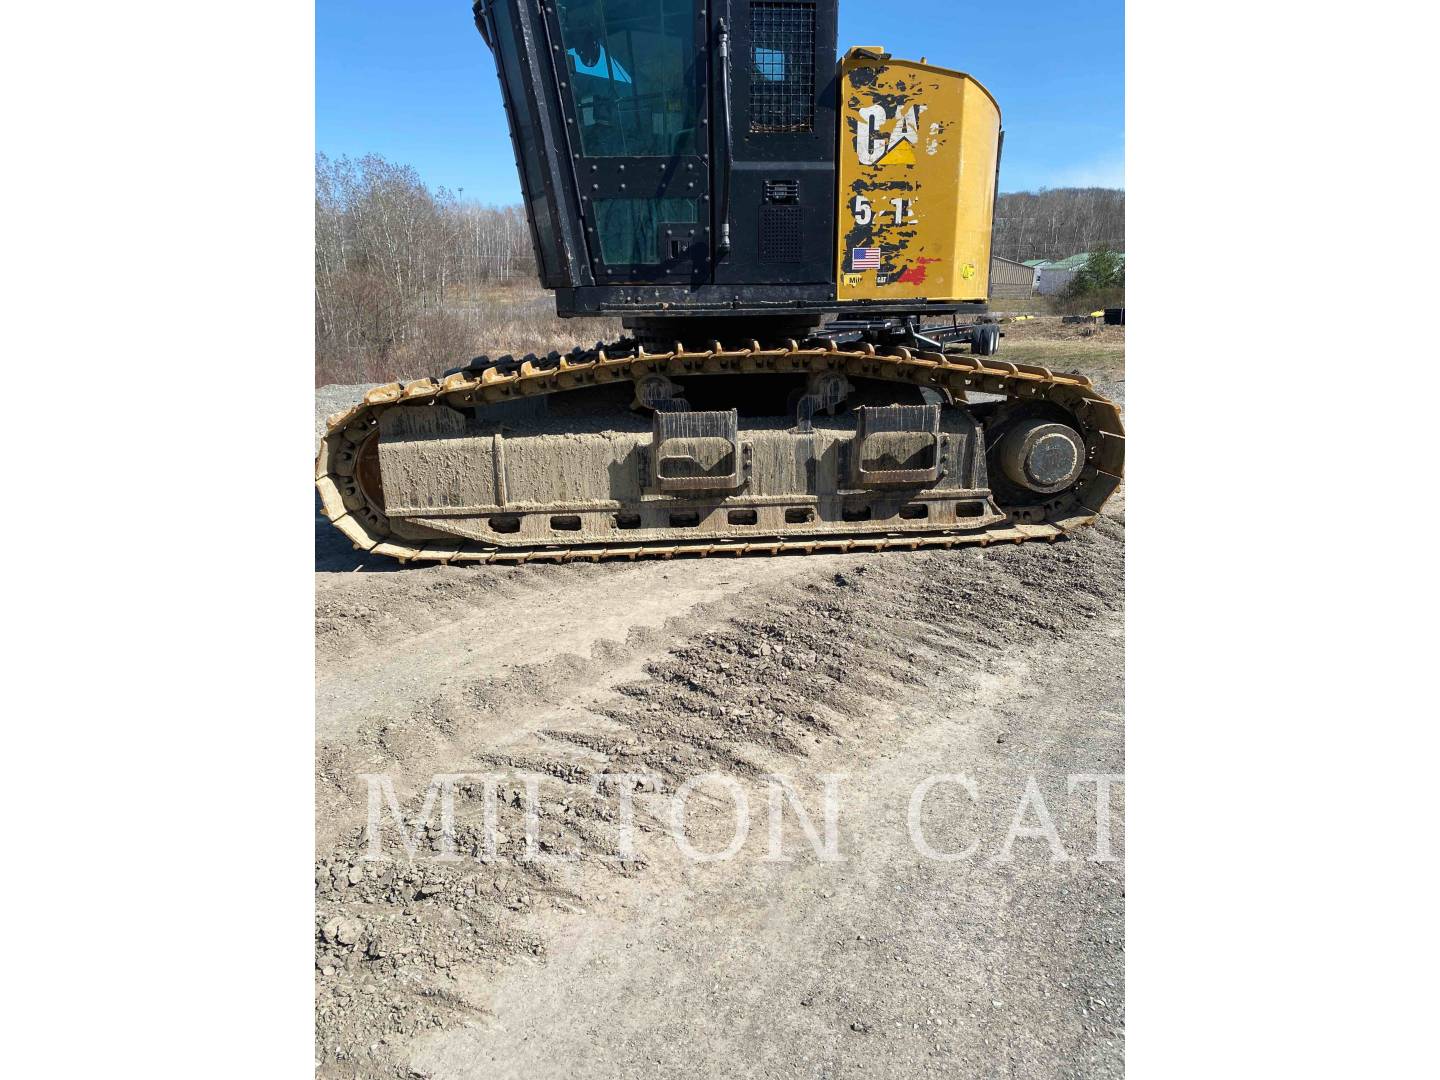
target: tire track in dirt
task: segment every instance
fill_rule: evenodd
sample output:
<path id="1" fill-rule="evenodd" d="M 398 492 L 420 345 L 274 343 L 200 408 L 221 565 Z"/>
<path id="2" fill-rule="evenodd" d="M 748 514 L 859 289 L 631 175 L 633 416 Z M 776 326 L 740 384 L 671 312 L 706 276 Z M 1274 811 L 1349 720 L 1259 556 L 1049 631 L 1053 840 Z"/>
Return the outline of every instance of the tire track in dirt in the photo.
<path id="1" fill-rule="evenodd" d="M 553 919 L 545 964 L 518 963 L 478 998 L 479 1017 L 416 1042 L 411 1068 L 437 1080 L 518 1077 L 726 1076 L 1123 1075 L 1123 879 L 1120 865 L 1078 862 L 1095 845 L 1093 797 L 1089 790 L 1067 797 L 1062 777 L 1074 772 L 1123 770 L 1122 673 L 1104 661 L 1113 651 L 1120 615 L 1106 611 L 1089 627 L 998 660 L 959 685 L 934 677 L 923 692 L 895 705 L 916 722 L 866 762 L 852 760 L 841 828 L 844 865 L 821 864 L 798 835 L 786 840 L 796 862 L 778 866 L 758 862 L 762 839 L 729 866 L 659 865 L 601 912 Z M 905 829 L 906 798 L 921 778 L 958 769 L 978 781 L 981 805 L 932 794 L 924 828 L 942 848 L 955 849 L 975 834 L 987 842 L 979 856 L 961 864 L 938 864 L 916 857 Z M 1041 842 L 1004 864 L 989 860 L 1028 775 L 1039 774 L 1074 861 L 1052 865 Z M 1094 669 L 1084 697 L 1075 696 L 1074 669 Z M 1123 816 L 1117 808 L 1111 844 L 1123 853 Z"/>
<path id="2" fill-rule="evenodd" d="M 925 727 L 927 716 L 898 710 L 941 674 L 961 693 L 1020 652 L 1055 642 L 1103 615 L 1115 616 L 1123 558 L 1120 526 L 1106 520 L 1074 542 L 1044 548 L 756 561 L 755 582 L 691 606 L 660 625 L 635 626 L 581 658 L 570 653 L 533 665 L 476 667 L 461 661 L 438 694 L 399 679 L 387 684 L 389 718 L 357 726 L 321 745 L 318 986 L 322 1073 L 403 1076 L 404 1041 L 423 1031 L 473 1022 L 496 978 L 522 958 L 546 954 L 547 919 L 568 909 L 600 907 L 617 884 L 640 874 L 645 890 L 664 890 L 675 868 L 603 861 L 618 852 L 614 802 L 605 777 L 624 772 L 652 772 L 665 790 L 696 774 L 718 770 L 744 775 L 811 770 L 815 762 L 863 762 Z M 459 864 L 363 863 L 364 792 L 355 787 L 358 771 L 390 771 L 402 796 L 414 795 L 435 772 L 488 771 L 506 774 L 497 858 L 485 862 L 478 789 L 459 789 Z M 457 607 L 464 626 L 497 620 L 514 604 L 542 610 L 555 583 L 547 577 L 533 606 L 524 593 L 535 581 L 469 582 L 463 569 L 456 581 L 393 584 L 370 578 L 346 602 L 369 605 L 398 590 L 398 607 L 419 603 L 429 619 Z M 360 632 L 322 630 L 321 663 L 351 664 L 403 637 L 413 617 L 398 610 L 392 631 L 372 624 Z M 557 868 L 523 861 L 523 781 L 542 780 L 541 850 L 582 852 L 577 862 Z M 624 574 L 601 575 L 589 599 L 623 611 L 636 583 Z M 426 833 L 423 849 L 437 854 L 439 835 Z"/>

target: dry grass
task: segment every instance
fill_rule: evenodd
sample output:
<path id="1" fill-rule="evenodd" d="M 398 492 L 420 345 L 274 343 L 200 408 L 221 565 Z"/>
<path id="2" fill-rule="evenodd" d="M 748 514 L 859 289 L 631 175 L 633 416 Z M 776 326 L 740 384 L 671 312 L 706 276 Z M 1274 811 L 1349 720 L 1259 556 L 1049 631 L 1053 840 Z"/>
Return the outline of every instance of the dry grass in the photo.
<path id="1" fill-rule="evenodd" d="M 482 294 L 454 299 L 447 304 L 447 311 L 465 320 L 476 355 L 506 355 L 545 354 L 552 351 L 567 352 L 577 346 L 589 347 L 599 342 L 615 340 L 624 335 L 618 319 L 561 319 L 556 316 L 554 295 L 537 287 L 511 285 L 488 289 Z"/>
<path id="2" fill-rule="evenodd" d="M 1125 340 L 1125 327 L 1100 323 L 1066 323 L 1059 317 L 1043 317 L 1026 321 L 1003 325 L 1006 343 L 1061 342 L 1089 348 L 1094 347 L 1123 347 Z"/>
<path id="3" fill-rule="evenodd" d="M 997 315 L 1018 314 L 1033 314 L 1040 315 L 1053 313 L 1047 296 L 1033 295 L 1025 298 L 1002 299 L 993 300 L 990 304 L 990 310 Z"/>
<path id="4" fill-rule="evenodd" d="M 416 318 L 407 341 L 380 358 L 339 357 L 316 359 L 316 385 L 377 383 L 433 376 L 483 355 L 493 357 L 561 352 L 619 338 L 623 333 L 618 319 L 559 319 L 555 314 L 553 295 L 533 285 L 505 284 L 448 297 L 440 309 Z"/>
<path id="5" fill-rule="evenodd" d="M 1103 288 L 1086 290 L 1079 293 L 1072 294 L 1068 292 L 1046 298 L 1050 303 L 1050 310 L 1057 314 L 1066 315 L 1084 315 L 1096 310 L 1115 307 L 1125 307 L 1125 294 L 1124 285 Z"/>
<path id="6" fill-rule="evenodd" d="M 433 376 L 482 355 L 494 357 L 560 352 L 618 339 L 624 335 L 618 319 L 559 319 L 555 314 L 553 295 L 533 285 L 506 284 L 448 297 L 442 309 L 417 319 L 415 339 L 380 361 L 359 362 L 354 358 L 317 364 L 316 385 L 376 383 Z M 1066 324 L 1053 315 L 1005 325 L 1001 356 L 1006 359 L 1055 367 L 1110 367 L 1124 363 L 1124 327 L 1084 324 Z M 996 313 L 1013 309 L 997 304 Z"/>
<path id="7" fill-rule="evenodd" d="M 1006 324 L 1003 328 L 1005 334 L 997 358 L 1016 363 L 1030 363 L 1060 371 L 1081 370 L 1088 374 L 1111 378 L 1123 378 L 1125 359 L 1125 327 L 1119 326 L 1063 323 L 1059 317 L 1046 317 L 1027 322 Z"/>

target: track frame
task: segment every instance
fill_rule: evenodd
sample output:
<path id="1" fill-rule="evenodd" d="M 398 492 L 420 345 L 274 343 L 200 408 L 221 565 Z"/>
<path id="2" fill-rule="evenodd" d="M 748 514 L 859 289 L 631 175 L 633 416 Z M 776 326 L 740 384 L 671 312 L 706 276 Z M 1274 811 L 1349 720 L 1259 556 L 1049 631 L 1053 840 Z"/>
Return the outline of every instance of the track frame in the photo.
<path id="1" fill-rule="evenodd" d="M 544 357 L 481 359 L 445 376 L 375 387 L 356 406 L 329 416 L 317 457 L 315 481 L 326 517 L 361 551 L 407 562 L 464 563 L 515 563 L 621 559 L 798 554 L 1056 541 L 1092 522 L 1122 481 L 1125 437 L 1118 409 L 1083 376 L 959 353 L 877 345 L 868 341 L 791 342 L 767 348 L 754 341 L 742 348 L 726 348 L 716 341 L 702 351 L 678 345 L 671 352 L 648 353 L 642 345 L 603 347 Z M 361 449 L 386 409 L 443 402 L 464 409 L 527 397 L 658 376 L 813 374 L 828 372 L 935 388 L 963 403 L 968 392 L 1003 396 L 1009 404 L 1043 400 L 1066 411 L 1085 442 L 1087 460 L 1073 488 L 1034 504 L 1005 506 L 1009 520 L 983 527 L 835 535 L 809 532 L 802 536 L 728 540 L 709 537 L 689 540 L 501 546 L 473 540 L 406 541 L 395 535 L 386 519 L 366 497 L 357 476 Z"/>

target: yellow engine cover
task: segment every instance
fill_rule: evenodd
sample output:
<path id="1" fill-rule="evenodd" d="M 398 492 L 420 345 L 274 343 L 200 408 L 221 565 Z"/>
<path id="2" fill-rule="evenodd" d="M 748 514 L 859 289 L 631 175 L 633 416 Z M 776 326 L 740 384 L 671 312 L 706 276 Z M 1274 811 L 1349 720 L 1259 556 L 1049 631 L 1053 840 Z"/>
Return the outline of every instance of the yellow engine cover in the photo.
<path id="1" fill-rule="evenodd" d="M 935 301 L 983 301 L 988 298 L 991 239 L 1001 126 L 1000 110 L 986 88 L 968 75 L 917 62 L 882 58 L 882 49 L 852 49 L 841 62 L 839 250 L 837 254 L 838 301 L 930 300 Z"/>

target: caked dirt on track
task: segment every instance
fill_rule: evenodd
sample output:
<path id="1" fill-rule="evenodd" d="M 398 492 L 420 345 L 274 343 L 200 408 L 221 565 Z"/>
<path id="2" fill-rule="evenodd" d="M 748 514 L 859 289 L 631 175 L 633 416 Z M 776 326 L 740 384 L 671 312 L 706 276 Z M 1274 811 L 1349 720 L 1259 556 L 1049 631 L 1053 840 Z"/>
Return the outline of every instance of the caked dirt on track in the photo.
<path id="1" fill-rule="evenodd" d="M 553 566 L 401 569 L 362 559 L 317 531 L 317 1059 L 321 1076 L 708 1076 L 1121 1075 L 1123 1056 L 1123 862 L 1088 862 L 1096 843 L 1094 785 L 1067 792 L 1067 775 L 1123 772 L 1122 629 L 1124 537 L 1122 491 L 1096 527 L 1063 544 L 961 551 Z M 366 774 L 387 774 L 411 814 L 433 775 L 459 772 L 503 776 L 495 857 L 485 851 L 479 781 L 457 784 L 457 862 L 440 864 L 437 829 L 420 835 L 419 859 L 406 861 L 398 833 L 386 832 L 386 860 L 365 861 Z M 668 791 L 707 771 L 734 775 L 755 791 L 750 839 L 732 862 L 697 864 L 682 859 L 668 833 Z M 822 863 L 802 838 L 786 836 L 791 862 L 766 863 L 765 773 L 789 774 L 814 809 L 820 773 L 842 773 L 841 864 Z M 980 842 L 974 858 L 946 864 L 920 858 L 906 835 L 907 801 L 924 776 L 963 772 L 978 785 L 978 803 L 935 789 L 925 824 L 940 849 Z M 1036 777 L 1071 859 L 1056 864 L 1045 841 L 1017 840 L 1010 862 L 995 859 L 1029 776 Z M 690 802 L 690 838 L 707 851 L 724 847 L 733 823 L 724 792 L 706 787 Z M 618 776 L 653 774 L 632 787 L 641 829 L 632 858 L 619 859 Z M 540 785 L 540 850 L 560 861 L 525 860 L 525 779 Z M 1123 856 L 1122 794 L 1116 795 L 1113 846 Z M 1124 392 L 1119 358 L 1096 379 Z"/>

